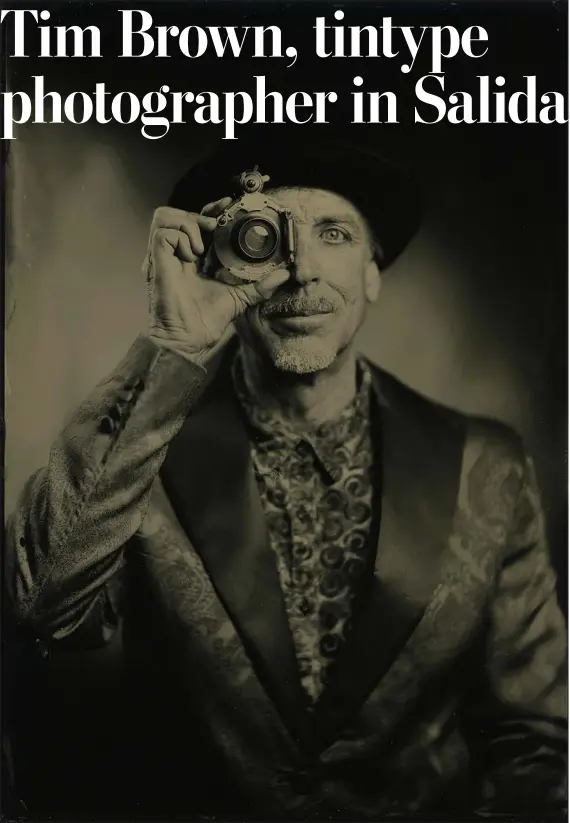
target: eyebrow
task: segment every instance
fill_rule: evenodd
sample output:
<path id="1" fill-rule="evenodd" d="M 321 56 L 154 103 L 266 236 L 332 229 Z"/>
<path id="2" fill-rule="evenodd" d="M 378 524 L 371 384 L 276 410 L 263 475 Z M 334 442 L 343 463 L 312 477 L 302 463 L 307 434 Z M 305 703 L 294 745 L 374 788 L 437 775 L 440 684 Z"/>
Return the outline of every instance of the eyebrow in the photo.
<path id="1" fill-rule="evenodd" d="M 327 223 L 345 223 L 359 230 L 365 230 L 364 225 L 351 214 L 346 214 L 338 213 L 336 214 L 332 214 L 316 215 L 313 219 L 315 225 L 321 225 Z"/>

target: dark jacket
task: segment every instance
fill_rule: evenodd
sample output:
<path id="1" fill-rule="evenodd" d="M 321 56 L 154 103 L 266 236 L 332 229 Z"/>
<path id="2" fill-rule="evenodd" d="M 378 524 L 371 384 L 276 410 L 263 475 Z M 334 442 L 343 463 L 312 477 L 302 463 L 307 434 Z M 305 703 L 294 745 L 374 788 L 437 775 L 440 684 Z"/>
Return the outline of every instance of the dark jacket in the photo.
<path id="1" fill-rule="evenodd" d="M 131 778 L 138 817 L 183 818 L 215 814 L 233 819 L 317 819 L 376 820 L 389 813 L 464 814 L 486 809 L 543 814 L 563 807 L 566 739 L 565 624 L 558 608 L 533 467 L 516 435 L 501 424 L 464 416 L 423 398 L 373 365 L 374 411 L 380 434 L 381 514 L 375 567 L 335 676 L 313 711 L 305 708 L 289 628 L 250 459 L 249 444 L 231 387 L 227 356 L 208 386 L 203 370 L 140 337 L 116 371 L 77 410 L 52 449 L 49 465 L 29 479 L 8 526 L 6 583 L 13 615 L 21 626 L 51 644 L 95 645 L 110 638 L 121 614 L 125 656 L 132 679 L 132 756 L 125 765 L 125 782 Z"/>

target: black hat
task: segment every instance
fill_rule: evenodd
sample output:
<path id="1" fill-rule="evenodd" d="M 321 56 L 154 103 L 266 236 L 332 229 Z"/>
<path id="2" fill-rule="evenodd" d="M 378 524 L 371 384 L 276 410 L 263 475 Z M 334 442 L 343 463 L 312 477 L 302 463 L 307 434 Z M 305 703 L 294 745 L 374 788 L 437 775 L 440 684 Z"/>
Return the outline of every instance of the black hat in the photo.
<path id="1" fill-rule="evenodd" d="M 415 234 L 421 218 L 421 199 L 418 185 L 413 171 L 395 160 L 379 153 L 339 141 L 306 136 L 279 138 L 268 134 L 266 138 L 253 140 L 243 137 L 235 141 L 224 141 L 216 152 L 196 164 L 177 184 L 169 200 L 169 206 L 190 211 L 200 211 L 207 203 L 238 193 L 237 179 L 242 172 L 257 166 L 261 174 L 269 175 L 270 179 L 263 190 L 284 186 L 325 189 L 334 192 L 350 201 L 367 220 L 381 247 L 379 262 L 384 269 L 400 254 Z"/>

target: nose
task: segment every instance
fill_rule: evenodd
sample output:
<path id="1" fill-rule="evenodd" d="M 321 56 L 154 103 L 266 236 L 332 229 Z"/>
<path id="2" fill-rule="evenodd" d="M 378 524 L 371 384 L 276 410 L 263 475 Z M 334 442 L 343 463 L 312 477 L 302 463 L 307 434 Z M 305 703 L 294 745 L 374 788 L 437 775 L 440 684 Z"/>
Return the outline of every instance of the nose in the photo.
<path id="1" fill-rule="evenodd" d="M 320 268 L 320 264 L 314 251 L 308 243 L 297 232 L 297 247 L 295 255 L 295 260 L 291 267 L 291 275 L 293 280 L 300 285 L 306 285 L 310 283 L 317 283 L 321 280 Z"/>

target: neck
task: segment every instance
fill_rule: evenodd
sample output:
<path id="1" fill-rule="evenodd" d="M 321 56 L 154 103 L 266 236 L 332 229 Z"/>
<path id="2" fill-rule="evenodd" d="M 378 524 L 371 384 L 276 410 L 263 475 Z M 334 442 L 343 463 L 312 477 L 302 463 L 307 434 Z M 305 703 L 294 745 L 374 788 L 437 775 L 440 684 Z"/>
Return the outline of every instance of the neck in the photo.
<path id="1" fill-rule="evenodd" d="M 352 345 L 344 350 L 327 369 L 308 374 L 296 374 L 277 370 L 264 359 L 259 356 L 245 344 L 242 348 L 242 360 L 244 367 L 244 376 L 247 388 L 254 401 L 270 410 L 274 410 L 298 427 L 317 426 L 336 418 L 355 396 L 357 388 L 356 371 L 356 355 Z"/>

